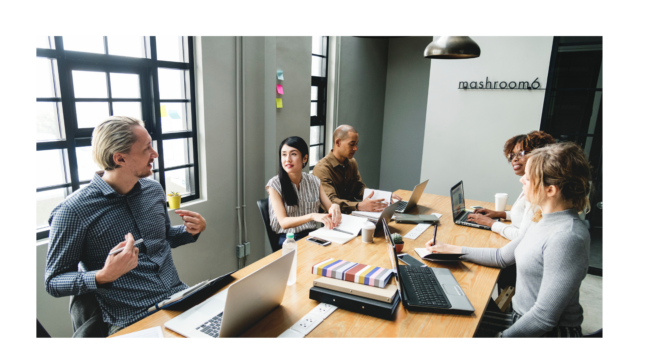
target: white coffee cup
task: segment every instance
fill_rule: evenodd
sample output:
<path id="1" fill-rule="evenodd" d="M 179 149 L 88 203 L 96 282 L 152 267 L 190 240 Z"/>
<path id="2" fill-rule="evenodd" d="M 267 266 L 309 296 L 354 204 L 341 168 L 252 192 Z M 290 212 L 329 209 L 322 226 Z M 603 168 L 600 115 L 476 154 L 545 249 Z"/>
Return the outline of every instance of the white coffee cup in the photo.
<path id="1" fill-rule="evenodd" d="M 496 193 L 495 196 L 495 211 L 505 211 L 506 205 L 507 205 L 508 195 L 507 193 Z"/>
<path id="2" fill-rule="evenodd" d="M 365 222 L 362 227 L 362 241 L 366 243 L 372 243 L 375 231 L 376 225 L 370 222 Z"/>

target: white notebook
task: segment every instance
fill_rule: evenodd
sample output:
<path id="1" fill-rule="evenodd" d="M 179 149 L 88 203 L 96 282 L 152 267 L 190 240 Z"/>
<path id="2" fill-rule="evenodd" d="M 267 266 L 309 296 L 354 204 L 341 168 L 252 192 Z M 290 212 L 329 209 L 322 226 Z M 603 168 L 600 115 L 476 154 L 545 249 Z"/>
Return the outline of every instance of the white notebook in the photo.
<path id="1" fill-rule="evenodd" d="M 363 225 L 368 219 L 355 216 L 342 214 L 342 220 L 340 225 L 334 229 L 329 229 L 325 226 L 310 233 L 310 235 L 324 239 L 336 243 L 343 244 L 355 238 L 361 231 Z"/>

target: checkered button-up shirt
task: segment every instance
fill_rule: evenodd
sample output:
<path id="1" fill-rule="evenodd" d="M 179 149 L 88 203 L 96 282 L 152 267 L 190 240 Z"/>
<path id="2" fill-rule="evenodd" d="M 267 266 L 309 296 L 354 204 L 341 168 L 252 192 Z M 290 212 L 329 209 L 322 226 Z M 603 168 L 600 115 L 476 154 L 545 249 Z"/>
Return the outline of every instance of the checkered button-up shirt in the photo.
<path id="1" fill-rule="evenodd" d="M 51 226 L 45 273 L 45 287 L 49 294 L 56 297 L 94 293 L 102 310 L 104 322 L 123 327 L 133 323 L 148 315 L 147 308 L 188 287 L 180 280 L 172 259 L 171 249 L 188 243 L 195 242 L 197 238 L 188 233 L 183 225 L 171 227 L 165 200 L 165 193 L 158 181 L 142 178 L 129 193 L 123 196 L 114 190 L 96 173 L 88 186 L 75 192 L 53 210 L 49 220 Z M 108 284 L 97 286 L 94 275 L 103 267 L 110 250 L 123 240 L 126 233 L 132 233 L 135 240 L 142 238 L 143 242 L 138 245 L 140 251 L 137 267 Z"/>

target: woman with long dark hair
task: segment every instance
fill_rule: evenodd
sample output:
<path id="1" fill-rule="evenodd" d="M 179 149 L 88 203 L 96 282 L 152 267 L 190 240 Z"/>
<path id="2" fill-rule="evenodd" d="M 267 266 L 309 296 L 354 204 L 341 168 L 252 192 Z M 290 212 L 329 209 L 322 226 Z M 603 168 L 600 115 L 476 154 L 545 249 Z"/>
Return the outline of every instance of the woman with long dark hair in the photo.
<path id="1" fill-rule="evenodd" d="M 517 272 L 517 281 L 515 294 L 512 300 L 512 313 L 492 312 L 486 309 L 476 336 L 529 337 L 575 337 L 582 336 L 583 309 L 579 302 L 580 285 L 587 273 L 589 262 L 590 236 L 587 227 L 577 214 L 589 208 L 589 200 L 591 169 L 586 157 L 580 146 L 571 142 L 564 142 L 533 150 L 526 163 L 524 176 L 520 180 L 534 215 L 524 219 L 520 235 L 502 248 L 471 248 L 445 244 L 431 240 L 427 242 L 427 250 L 433 253 L 464 253 L 461 259 L 487 266 L 504 268 L 515 264 Z"/>
<path id="2" fill-rule="evenodd" d="M 322 222 L 328 229 L 338 226 L 341 221 L 341 211 L 339 205 L 332 203 L 321 187 L 321 181 L 315 176 L 303 171 L 308 165 L 309 147 L 303 139 L 297 136 L 285 138 L 279 147 L 279 156 L 280 164 L 278 170 L 278 175 L 269 180 L 265 188 L 269 194 L 269 212 L 271 228 L 279 235 L 279 247 L 283 244 L 287 233 L 294 233 L 296 240 L 303 238 L 316 228 L 316 222 Z M 321 203 L 330 213 L 318 213 Z"/>

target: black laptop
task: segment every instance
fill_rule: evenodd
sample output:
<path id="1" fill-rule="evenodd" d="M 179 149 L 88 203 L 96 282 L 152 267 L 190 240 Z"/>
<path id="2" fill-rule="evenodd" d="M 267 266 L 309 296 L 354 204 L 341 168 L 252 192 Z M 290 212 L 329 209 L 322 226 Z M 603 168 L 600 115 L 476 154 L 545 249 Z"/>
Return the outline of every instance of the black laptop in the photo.
<path id="1" fill-rule="evenodd" d="M 486 226 L 471 222 L 468 221 L 467 218 L 472 212 L 465 211 L 465 199 L 463 186 L 463 182 L 461 181 L 452 187 L 450 192 L 452 208 L 453 220 L 455 224 L 476 228 L 488 230 L 491 230 L 491 227 Z"/>
<path id="2" fill-rule="evenodd" d="M 389 233 L 385 233 L 388 252 L 395 274 L 396 281 L 403 306 L 409 310 L 416 311 L 424 311 L 440 313 L 449 313 L 470 315 L 474 312 L 474 308 L 449 269 L 443 268 L 419 267 L 399 265 L 395 246 Z M 388 226 L 385 221 L 381 220 L 384 230 L 388 232 Z"/>

